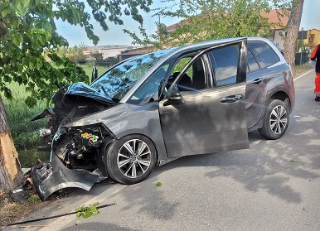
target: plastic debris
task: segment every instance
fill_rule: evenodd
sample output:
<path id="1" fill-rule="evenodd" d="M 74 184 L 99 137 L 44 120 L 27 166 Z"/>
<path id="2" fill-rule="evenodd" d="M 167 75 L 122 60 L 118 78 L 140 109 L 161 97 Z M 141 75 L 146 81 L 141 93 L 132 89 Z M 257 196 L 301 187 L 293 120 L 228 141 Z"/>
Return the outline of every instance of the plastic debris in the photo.
<path id="1" fill-rule="evenodd" d="M 29 198 L 29 196 L 26 191 L 22 188 L 17 188 L 19 189 L 16 189 L 10 192 L 9 194 L 13 201 L 15 202 L 19 202 L 25 199 Z"/>

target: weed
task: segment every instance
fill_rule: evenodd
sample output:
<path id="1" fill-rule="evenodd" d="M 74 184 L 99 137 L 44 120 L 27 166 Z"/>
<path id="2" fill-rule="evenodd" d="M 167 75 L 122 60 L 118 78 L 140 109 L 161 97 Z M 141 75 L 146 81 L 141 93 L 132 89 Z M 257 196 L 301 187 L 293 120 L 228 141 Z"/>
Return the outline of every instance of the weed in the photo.
<path id="1" fill-rule="evenodd" d="M 97 202 L 93 204 L 88 207 L 85 206 L 81 206 L 76 209 L 75 210 L 76 213 L 77 211 L 76 218 L 78 218 L 82 216 L 83 218 L 87 218 L 93 215 L 94 216 L 98 214 L 99 212 L 97 208 L 96 207 L 99 203 Z"/>
<path id="2" fill-rule="evenodd" d="M 41 199 L 37 196 L 33 195 L 29 197 L 28 200 L 29 202 L 35 204 L 33 203 L 38 203 L 40 200 Z"/>

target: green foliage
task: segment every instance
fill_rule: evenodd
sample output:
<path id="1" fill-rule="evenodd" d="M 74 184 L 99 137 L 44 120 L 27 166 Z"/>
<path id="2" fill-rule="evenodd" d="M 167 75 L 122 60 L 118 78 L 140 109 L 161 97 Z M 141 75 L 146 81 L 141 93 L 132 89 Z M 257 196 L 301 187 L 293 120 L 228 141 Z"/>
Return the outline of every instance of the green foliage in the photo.
<path id="1" fill-rule="evenodd" d="M 84 206 L 81 206 L 76 209 L 75 210 L 76 213 L 77 211 L 76 218 L 78 218 L 82 216 L 83 218 L 87 218 L 93 215 L 94 216 L 98 214 L 99 214 L 99 212 L 97 208 L 96 207 L 99 203 L 97 202 L 93 204 L 88 207 Z"/>
<path id="2" fill-rule="evenodd" d="M 162 186 L 162 183 L 161 182 L 157 182 L 156 185 L 157 186 Z"/>
<path id="3" fill-rule="evenodd" d="M 159 15 L 165 17 L 172 17 L 182 19 L 174 30 L 168 31 L 166 25 L 161 23 L 157 23 L 158 29 L 156 34 L 147 35 L 144 28 L 140 25 L 140 35 L 128 30 L 123 31 L 127 33 L 134 39 L 134 44 L 151 45 L 159 49 L 184 45 L 186 44 L 224 38 L 256 36 L 270 37 L 270 29 L 274 26 L 280 25 L 280 23 L 271 23 L 265 18 L 261 16 L 261 12 L 270 12 L 271 9 L 279 9 L 288 8 L 291 4 L 292 0 L 275 0 L 271 1 L 267 0 L 205 0 L 201 1 L 183 0 L 176 1 L 172 0 L 164 0 L 163 2 L 171 6 L 154 9 L 155 15 Z M 278 11 L 279 18 L 285 14 L 288 15 L 290 11 L 285 11 L 285 13 Z"/>
<path id="4" fill-rule="evenodd" d="M 58 55 L 58 47 L 68 46 L 67 41 L 57 33 L 56 29 L 55 20 L 60 19 L 67 22 L 72 25 L 79 25 L 84 28 L 88 37 L 94 44 L 98 43 L 99 39 L 94 33 L 94 28 L 90 21 L 91 15 L 87 12 L 92 12 L 93 17 L 100 25 L 104 30 L 108 29 L 106 19 L 116 24 L 122 25 L 121 14 L 131 15 L 133 19 L 141 23 L 143 22 L 139 10 L 149 11 L 149 6 L 153 0 L 115 0 L 111 1 L 87 0 L 87 6 L 83 1 L 77 0 L 2 0 L 0 3 L 0 77 L 0 91 L 8 98 L 12 98 L 12 90 L 9 85 L 12 81 L 25 86 L 26 90 L 32 94 L 24 100 L 30 106 L 35 106 L 38 99 L 45 99 L 49 100 L 55 91 L 62 86 L 74 82 L 82 81 L 88 83 L 88 78 L 83 70 L 67 58 L 63 56 Z"/>
<path id="5" fill-rule="evenodd" d="M 28 198 L 28 200 L 29 202 L 34 204 L 40 202 L 40 198 L 38 196 L 32 195 Z"/>

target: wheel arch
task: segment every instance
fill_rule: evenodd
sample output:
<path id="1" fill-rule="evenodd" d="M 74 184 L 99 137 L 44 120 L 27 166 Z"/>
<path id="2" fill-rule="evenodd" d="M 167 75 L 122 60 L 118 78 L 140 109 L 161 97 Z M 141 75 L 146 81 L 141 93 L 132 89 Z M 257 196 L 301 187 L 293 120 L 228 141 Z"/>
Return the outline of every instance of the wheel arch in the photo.
<path id="1" fill-rule="evenodd" d="M 266 106 L 267 107 L 270 103 L 272 100 L 277 99 L 287 103 L 289 108 L 290 113 L 291 111 L 291 101 L 289 96 L 285 91 L 279 90 L 281 91 L 277 91 L 270 95 L 270 96 L 267 101 Z"/>

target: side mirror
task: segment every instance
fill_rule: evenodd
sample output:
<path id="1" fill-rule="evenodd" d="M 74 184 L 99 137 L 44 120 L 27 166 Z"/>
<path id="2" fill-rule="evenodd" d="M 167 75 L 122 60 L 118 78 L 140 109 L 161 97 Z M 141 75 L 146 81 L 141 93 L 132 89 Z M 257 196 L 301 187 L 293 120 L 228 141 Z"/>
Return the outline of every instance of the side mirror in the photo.
<path id="1" fill-rule="evenodd" d="M 180 92 L 177 86 L 178 85 L 173 85 L 175 86 L 172 86 L 166 94 L 167 101 L 165 103 L 164 101 L 164 106 L 171 105 L 178 105 L 184 102 L 183 101 L 183 100 Z"/>
<path id="2" fill-rule="evenodd" d="M 98 71 L 96 67 L 94 66 L 92 71 L 91 82 L 91 83 L 98 78 Z"/>

